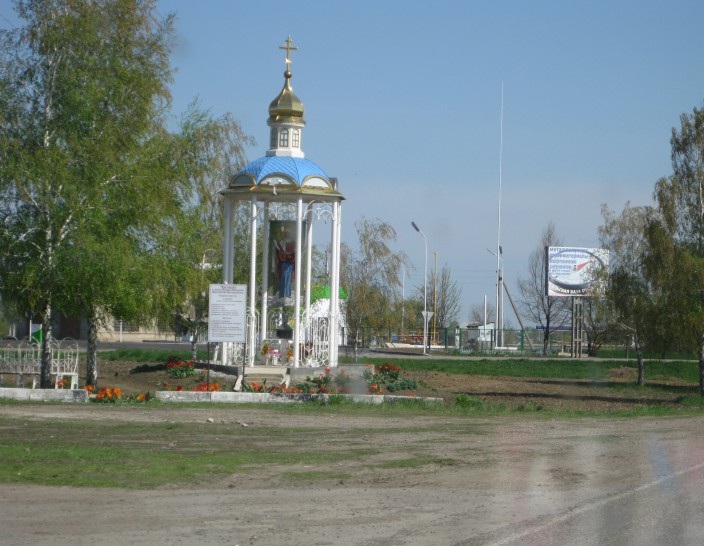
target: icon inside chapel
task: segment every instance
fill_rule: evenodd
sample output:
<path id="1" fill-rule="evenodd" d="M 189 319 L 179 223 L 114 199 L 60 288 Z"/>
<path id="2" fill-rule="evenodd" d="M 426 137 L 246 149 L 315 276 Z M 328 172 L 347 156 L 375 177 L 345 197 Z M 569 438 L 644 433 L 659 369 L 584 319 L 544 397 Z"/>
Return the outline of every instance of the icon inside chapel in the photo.
<path id="1" fill-rule="evenodd" d="M 270 221 L 271 258 L 270 281 L 269 285 L 276 288 L 278 297 L 283 298 L 290 298 L 292 294 L 293 283 L 295 282 L 296 238 L 296 221 Z"/>

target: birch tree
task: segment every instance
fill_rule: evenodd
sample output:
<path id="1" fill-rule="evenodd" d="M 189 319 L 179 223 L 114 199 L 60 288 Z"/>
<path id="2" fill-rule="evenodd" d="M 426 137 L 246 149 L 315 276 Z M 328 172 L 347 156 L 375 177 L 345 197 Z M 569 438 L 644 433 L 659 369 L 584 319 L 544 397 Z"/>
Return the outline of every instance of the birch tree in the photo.
<path id="1" fill-rule="evenodd" d="M 157 13 L 157 0 L 15 0 L 15 9 L 25 26 L 0 33 L 0 244 L 5 250 L 0 261 L 0 287 L 4 301 L 11 301 L 24 315 L 40 317 L 45 332 L 40 384 L 45 388 L 50 385 L 52 318 L 55 310 L 88 318 L 88 384 L 97 384 L 95 349 L 98 329 L 110 315 L 137 320 L 152 317 L 184 296 L 183 285 L 196 274 L 191 264 L 201 262 L 202 248 L 213 247 L 211 239 L 189 247 L 183 243 L 185 235 L 203 239 L 203 225 L 215 217 L 214 173 L 225 162 L 242 158 L 231 149 L 245 141 L 237 124 L 229 116 L 217 121 L 196 107 L 185 117 L 177 134 L 169 134 L 168 117 L 172 71 L 169 59 L 173 40 L 173 14 L 162 17 Z M 174 246 L 192 254 L 176 263 L 168 250 Z M 218 234 L 217 223 L 209 231 Z"/>
<path id="2" fill-rule="evenodd" d="M 156 18 L 156 0 L 17 0 L 14 7 L 25 26 L 0 33 L 0 109 L 4 114 L 0 128 L 0 195 L 2 203 L 0 240 L 6 250 L 0 272 L 3 293 L 28 314 L 40 316 L 44 332 L 41 384 L 45 389 L 50 383 L 52 316 L 56 304 L 67 310 L 78 305 L 76 298 L 81 289 L 75 285 L 75 273 L 86 269 L 74 267 L 81 245 L 96 227 L 105 223 L 112 229 L 99 232 L 112 240 L 115 234 L 124 235 L 140 206 L 156 197 L 159 189 L 154 169 L 145 169 L 145 164 L 159 164 L 161 147 L 151 145 L 151 139 L 163 129 L 163 110 L 168 101 L 171 72 L 168 60 L 173 17 Z M 89 330 L 97 318 L 88 312 Z"/>
<path id="3" fill-rule="evenodd" d="M 628 202 L 621 213 L 617 215 L 605 205 L 602 206 L 603 225 L 599 229 L 600 241 L 603 247 L 609 249 L 610 257 L 610 270 L 604 281 L 605 290 L 599 308 L 601 317 L 618 333 L 626 334 L 634 346 L 638 367 L 638 385 L 642 386 L 645 382 L 645 366 L 643 356 L 643 343 L 647 340 L 651 320 L 656 313 L 654 305 L 654 297 L 646 273 L 647 241 L 646 237 L 649 221 L 655 214 L 651 207 L 632 207 Z"/>
<path id="4" fill-rule="evenodd" d="M 396 240 L 396 233 L 391 225 L 378 219 L 363 219 L 355 223 L 358 237 L 358 248 L 354 249 L 347 245 L 342 245 L 341 262 L 341 284 L 348 293 L 345 309 L 347 325 L 355 340 L 355 353 L 363 329 L 379 333 L 393 324 L 400 323 L 400 315 L 395 304 L 401 283 L 402 268 L 407 262 L 405 254 L 393 250 L 390 245 Z"/>
<path id="5" fill-rule="evenodd" d="M 648 243 L 647 273 L 660 304 L 660 321 L 667 325 L 668 332 L 661 335 L 660 339 L 669 338 L 670 342 L 698 354 L 700 394 L 704 395 L 704 110 L 695 108 L 691 114 L 683 114 L 680 119 L 680 129 L 672 128 L 671 151 L 673 174 L 658 181 L 655 187 L 655 197 L 658 211 L 661 216 L 652 220 L 647 233 Z"/>

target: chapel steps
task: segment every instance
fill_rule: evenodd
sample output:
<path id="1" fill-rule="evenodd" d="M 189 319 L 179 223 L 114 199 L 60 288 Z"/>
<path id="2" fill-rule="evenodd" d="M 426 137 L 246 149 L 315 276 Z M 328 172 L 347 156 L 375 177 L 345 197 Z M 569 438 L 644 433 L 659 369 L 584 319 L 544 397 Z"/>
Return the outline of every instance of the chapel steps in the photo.
<path id="1" fill-rule="evenodd" d="M 245 366 L 243 378 L 242 382 L 238 381 L 237 384 L 243 383 L 250 386 L 255 383 L 259 385 L 263 386 L 267 389 L 274 386 L 288 386 L 290 383 L 290 375 L 288 367 L 260 366 L 249 367 Z M 241 388 L 235 390 L 241 390 Z"/>

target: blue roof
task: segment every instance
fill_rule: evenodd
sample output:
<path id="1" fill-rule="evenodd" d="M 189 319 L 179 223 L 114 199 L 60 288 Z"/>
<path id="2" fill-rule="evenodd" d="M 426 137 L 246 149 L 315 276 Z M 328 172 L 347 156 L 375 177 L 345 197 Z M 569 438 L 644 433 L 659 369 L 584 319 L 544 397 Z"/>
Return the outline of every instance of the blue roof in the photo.
<path id="1" fill-rule="evenodd" d="M 308 177 L 315 176 L 329 180 L 327 174 L 316 164 L 304 158 L 291 157 L 285 156 L 265 156 L 257 159 L 246 165 L 240 172 L 240 174 L 248 174 L 254 177 L 257 185 L 268 176 L 275 175 L 285 175 L 298 184 L 299 188 Z"/>

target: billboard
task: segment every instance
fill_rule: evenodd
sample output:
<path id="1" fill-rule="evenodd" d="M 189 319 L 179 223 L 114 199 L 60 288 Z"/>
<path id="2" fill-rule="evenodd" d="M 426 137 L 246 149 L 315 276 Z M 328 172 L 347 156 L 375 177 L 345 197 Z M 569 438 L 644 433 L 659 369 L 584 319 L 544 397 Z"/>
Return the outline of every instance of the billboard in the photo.
<path id="1" fill-rule="evenodd" d="M 545 281 L 546 295 L 551 296 L 588 296 L 592 294 L 597 279 L 596 274 L 601 269 L 608 266 L 609 256 L 608 250 L 599 248 L 559 247 L 546 247 L 546 277 Z"/>

